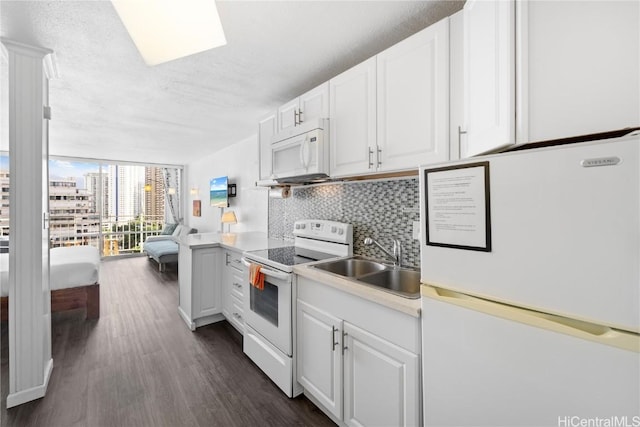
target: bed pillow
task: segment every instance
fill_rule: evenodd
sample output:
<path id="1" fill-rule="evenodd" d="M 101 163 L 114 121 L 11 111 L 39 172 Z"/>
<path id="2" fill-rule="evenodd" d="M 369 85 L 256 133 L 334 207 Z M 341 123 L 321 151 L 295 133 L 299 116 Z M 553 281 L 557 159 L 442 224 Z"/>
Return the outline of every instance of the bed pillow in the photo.
<path id="1" fill-rule="evenodd" d="M 178 224 L 166 224 L 160 234 L 163 235 L 172 235 L 176 228 Z"/>

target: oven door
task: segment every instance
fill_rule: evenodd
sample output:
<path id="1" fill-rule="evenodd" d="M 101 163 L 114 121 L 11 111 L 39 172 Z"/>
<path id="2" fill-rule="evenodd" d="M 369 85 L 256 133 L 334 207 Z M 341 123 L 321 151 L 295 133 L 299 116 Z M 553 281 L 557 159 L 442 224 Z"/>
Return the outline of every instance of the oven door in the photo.
<path id="1" fill-rule="evenodd" d="M 263 291 L 249 285 L 249 268 L 245 276 L 244 287 L 244 311 L 246 324 L 250 326 L 257 332 L 286 355 L 292 356 L 292 274 L 279 271 L 263 266 L 261 270 L 265 277 Z M 248 261 L 243 259 L 244 263 L 248 265 Z"/>

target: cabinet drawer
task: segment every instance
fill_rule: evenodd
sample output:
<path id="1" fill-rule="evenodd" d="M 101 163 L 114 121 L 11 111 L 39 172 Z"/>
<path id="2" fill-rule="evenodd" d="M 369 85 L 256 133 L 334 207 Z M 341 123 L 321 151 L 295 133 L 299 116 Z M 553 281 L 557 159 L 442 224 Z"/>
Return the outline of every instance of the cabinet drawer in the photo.
<path id="1" fill-rule="evenodd" d="M 229 292 L 233 297 L 237 298 L 242 301 L 243 295 L 243 283 L 245 279 L 244 274 L 239 272 L 235 272 L 235 269 L 230 276 L 230 280 L 228 284 L 229 288 Z"/>
<path id="2" fill-rule="evenodd" d="M 225 256 L 225 264 L 230 267 L 231 267 L 240 272 L 244 272 L 244 267 L 241 261 L 242 255 L 241 253 L 230 251 L 226 251 Z"/>
<path id="3" fill-rule="evenodd" d="M 237 298 L 234 294 L 231 299 L 230 310 L 230 315 L 228 319 L 231 324 L 242 333 L 244 333 L 244 320 L 243 316 L 244 312 L 242 299 Z"/>

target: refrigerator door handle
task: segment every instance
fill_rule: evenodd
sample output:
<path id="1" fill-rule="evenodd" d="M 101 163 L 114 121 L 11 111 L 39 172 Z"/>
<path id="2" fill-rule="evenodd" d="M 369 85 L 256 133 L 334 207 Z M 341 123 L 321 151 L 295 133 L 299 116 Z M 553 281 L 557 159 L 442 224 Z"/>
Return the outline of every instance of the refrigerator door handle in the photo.
<path id="1" fill-rule="evenodd" d="M 540 328 L 576 337 L 630 351 L 640 353 L 640 334 L 614 329 L 607 326 L 551 314 L 530 310 L 479 298 L 453 291 L 426 285 L 423 285 L 421 290 L 423 297 L 457 305 L 469 309 Z"/>

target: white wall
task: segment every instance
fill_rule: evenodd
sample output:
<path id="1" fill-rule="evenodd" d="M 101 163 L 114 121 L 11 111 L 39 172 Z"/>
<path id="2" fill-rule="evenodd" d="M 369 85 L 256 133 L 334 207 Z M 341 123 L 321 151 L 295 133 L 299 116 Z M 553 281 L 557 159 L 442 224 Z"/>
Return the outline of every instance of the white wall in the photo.
<path id="1" fill-rule="evenodd" d="M 220 217 L 222 209 L 209 206 L 209 181 L 213 178 L 227 175 L 231 184 L 235 183 L 237 187 L 237 197 L 228 199 L 230 207 L 225 210 L 234 210 L 238 223 L 231 226 L 231 232 L 248 231 L 258 231 L 267 232 L 268 220 L 268 189 L 255 187 L 255 183 L 259 178 L 259 164 L 257 135 L 250 137 L 187 165 L 186 170 L 186 198 L 185 223 L 194 228 L 198 229 L 199 233 L 221 231 Z M 201 217 L 193 217 L 193 200 L 201 200 Z M 199 189 L 197 195 L 190 194 L 193 188 Z"/>

